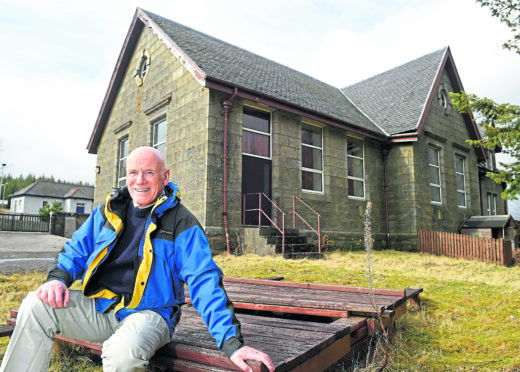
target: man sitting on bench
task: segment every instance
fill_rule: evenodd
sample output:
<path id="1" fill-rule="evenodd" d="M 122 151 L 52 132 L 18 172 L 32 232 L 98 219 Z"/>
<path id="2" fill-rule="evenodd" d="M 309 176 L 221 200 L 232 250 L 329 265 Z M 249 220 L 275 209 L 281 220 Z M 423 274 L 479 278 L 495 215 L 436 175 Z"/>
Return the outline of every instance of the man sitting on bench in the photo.
<path id="1" fill-rule="evenodd" d="M 239 322 L 235 316 L 234 309 L 223 288 L 221 269 L 214 263 L 207 239 L 198 221 L 181 203 L 177 186 L 168 181 L 170 172 L 166 167 L 162 153 L 152 147 L 139 147 L 128 156 L 126 166 L 126 186 L 111 193 L 103 205 L 95 209 L 88 219 L 65 245 L 48 274 L 47 281 L 24 299 L 19 310 L 16 326 L 0 368 L 1 372 L 48 371 L 55 334 L 85 341 L 103 343 L 102 358 L 104 371 L 141 371 L 146 369 L 149 360 L 159 348 L 169 343 L 181 313 L 180 307 L 184 302 L 184 282 L 188 287 L 193 305 L 200 314 L 218 345 L 238 367 L 245 371 L 253 371 L 245 360 L 255 360 L 263 363 L 273 372 L 274 366 L 266 354 L 244 345 Z M 76 291 L 67 289 L 77 280 L 82 280 L 82 291 Z"/>

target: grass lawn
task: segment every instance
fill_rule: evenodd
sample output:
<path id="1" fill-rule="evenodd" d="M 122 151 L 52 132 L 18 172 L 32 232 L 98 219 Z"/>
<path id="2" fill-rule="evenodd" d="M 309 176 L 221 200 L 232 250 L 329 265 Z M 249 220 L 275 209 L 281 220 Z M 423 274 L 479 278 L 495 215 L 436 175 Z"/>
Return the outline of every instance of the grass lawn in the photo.
<path id="1" fill-rule="evenodd" d="M 520 371 L 520 354 L 517 350 L 520 344 L 520 264 L 509 268 L 471 261 L 441 257 L 423 254 L 392 251 L 374 251 L 371 260 L 374 288 L 403 289 L 407 287 L 421 287 L 425 290 L 421 295 L 422 308 L 413 308 L 397 322 L 397 330 L 391 338 L 390 361 L 386 371 Z M 237 257 L 224 254 L 214 257 L 227 276 L 259 278 L 281 275 L 288 281 L 354 286 L 368 286 L 366 258 L 364 252 L 333 252 L 327 254 L 325 260 L 287 260 L 277 257 L 261 257 L 250 255 Z M 9 309 L 17 306 L 28 290 L 33 289 L 45 279 L 43 274 L 0 276 L 0 322 L 7 317 Z M 92 370 L 101 371 L 100 367 L 94 366 L 88 361 L 81 360 L 72 362 L 76 370 Z M 0 341 L 0 359 L 3 355 L 8 339 L 3 337 Z M 52 370 L 64 370 L 59 365 L 54 364 Z"/>

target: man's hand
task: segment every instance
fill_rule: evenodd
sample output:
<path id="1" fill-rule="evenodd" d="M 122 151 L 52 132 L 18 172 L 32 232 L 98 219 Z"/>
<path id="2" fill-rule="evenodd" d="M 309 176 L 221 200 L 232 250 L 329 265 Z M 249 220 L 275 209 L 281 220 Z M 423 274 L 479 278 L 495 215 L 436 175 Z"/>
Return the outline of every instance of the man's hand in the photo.
<path id="1" fill-rule="evenodd" d="M 70 293 L 68 289 L 64 283 L 58 280 L 52 280 L 41 285 L 36 292 L 36 295 L 39 299 L 48 304 L 53 308 L 63 308 L 67 307 L 69 300 Z"/>
<path id="2" fill-rule="evenodd" d="M 270 372 L 274 372 L 274 366 L 268 355 L 248 346 L 244 346 L 235 352 L 231 356 L 230 360 L 236 365 L 244 372 L 253 372 L 253 369 L 244 361 L 249 360 L 253 360 L 261 362 L 268 368 Z"/>

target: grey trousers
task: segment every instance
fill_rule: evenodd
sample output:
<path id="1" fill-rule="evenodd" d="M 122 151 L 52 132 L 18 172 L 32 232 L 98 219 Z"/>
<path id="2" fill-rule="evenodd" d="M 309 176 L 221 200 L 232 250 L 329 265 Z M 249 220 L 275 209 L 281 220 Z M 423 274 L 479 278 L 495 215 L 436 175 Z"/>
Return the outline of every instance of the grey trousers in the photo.
<path id="1" fill-rule="evenodd" d="M 116 321 L 113 310 L 101 315 L 95 311 L 95 301 L 84 297 L 80 291 L 70 291 L 70 300 L 68 306 L 63 309 L 53 309 L 35 296 L 35 292 L 31 292 L 22 302 L 17 319 L 17 323 L 0 367 L 0 372 L 43 371 L 48 370 L 53 347 L 55 334 L 86 341 L 103 343 L 102 353 L 103 371 L 144 371 L 148 365 L 148 361 L 154 354 L 156 350 L 170 341 L 170 333 L 166 321 L 158 314 L 152 311 L 143 311 L 130 315 L 121 322 Z"/>

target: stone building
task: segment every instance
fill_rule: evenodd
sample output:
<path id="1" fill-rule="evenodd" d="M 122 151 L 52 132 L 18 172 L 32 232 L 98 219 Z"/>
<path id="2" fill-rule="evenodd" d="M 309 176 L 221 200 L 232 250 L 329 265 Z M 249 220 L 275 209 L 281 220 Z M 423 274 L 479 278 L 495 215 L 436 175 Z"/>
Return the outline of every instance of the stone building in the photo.
<path id="1" fill-rule="evenodd" d="M 445 48 L 349 87 L 338 89 L 299 72 L 162 17 L 138 8 L 125 40 L 88 145 L 89 152 L 97 155 L 98 172 L 96 180 L 95 204 L 99 204 L 112 189 L 125 184 L 125 158 L 131 150 L 142 145 L 155 146 L 164 152 L 173 180 L 181 189 L 183 201 L 200 220 L 214 249 L 224 249 L 235 241 L 242 227 L 269 223 L 268 217 L 279 224 L 284 212 L 287 227 L 292 227 L 293 203 L 299 205 L 298 213 L 316 230 L 318 213 L 321 235 L 326 234 L 340 246 L 359 239 L 363 233 L 363 215 L 368 200 L 372 206 L 372 230 L 375 246 L 415 250 L 418 229 L 455 232 L 469 216 L 482 214 L 484 186 L 500 196 L 501 186 L 486 182 L 478 165 L 486 162 L 484 149 L 470 147 L 465 140 L 481 138 L 471 115 L 461 115 L 451 107 L 449 93 L 463 90 L 449 47 Z M 497 203 L 496 214 L 505 214 L 508 205 Z M 266 216 L 257 217 L 260 207 Z M 300 222 L 299 228 L 311 230 Z"/>

